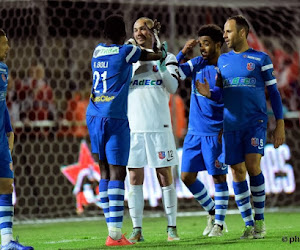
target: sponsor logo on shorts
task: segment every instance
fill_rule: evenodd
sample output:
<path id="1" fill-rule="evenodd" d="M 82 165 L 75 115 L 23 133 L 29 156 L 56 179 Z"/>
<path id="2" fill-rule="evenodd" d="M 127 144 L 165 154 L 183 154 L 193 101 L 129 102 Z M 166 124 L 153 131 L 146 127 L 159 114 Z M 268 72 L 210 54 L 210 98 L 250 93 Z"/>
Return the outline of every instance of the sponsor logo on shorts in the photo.
<path id="1" fill-rule="evenodd" d="M 166 156 L 165 151 L 161 151 L 157 153 L 159 154 L 158 155 L 159 159 L 164 159 Z"/>
<path id="2" fill-rule="evenodd" d="M 221 170 L 226 170 L 228 167 L 228 165 L 224 164 L 222 164 Z"/>

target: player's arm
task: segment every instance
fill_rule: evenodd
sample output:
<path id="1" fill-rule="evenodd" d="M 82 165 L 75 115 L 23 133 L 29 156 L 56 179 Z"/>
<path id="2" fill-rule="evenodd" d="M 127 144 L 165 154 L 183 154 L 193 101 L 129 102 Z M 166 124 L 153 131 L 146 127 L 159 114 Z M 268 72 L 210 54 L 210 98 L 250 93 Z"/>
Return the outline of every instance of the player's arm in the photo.
<path id="1" fill-rule="evenodd" d="M 163 80 L 163 84 L 166 88 L 169 93 L 174 94 L 176 91 L 178 87 L 178 81 L 179 77 L 178 72 L 178 63 L 176 57 L 172 54 L 168 54 L 168 55 L 164 62 L 165 63 L 165 67 L 160 67 L 161 75 Z"/>
<path id="2" fill-rule="evenodd" d="M 191 76 L 194 68 L 194 64 L 198 64 L 197 58 L 194 58 L 184 63 L 179 64 L 179 76 L 181 80 L 185 80 L 186 78 Z M 197 42 L 195 39 L 191 39 L 187 41 L 183 49 L 177 54 L 176 58 L 179 63 L 183 58 L 184 60 L 185 55 L 196 46 Z"/>
<path id="3" fill-rule="evenodd" d="M 9 148 L 11 152 L 12 152 L 14 144 L 14 135 L 13 130 L 11 125 L 9 113 L 7 108 L 6 106 L 5 113 L 5 118 L 4 116 L 5 124 L 5 131 L 8 138 Z"/>
<path id="4" fill-rule="evenodd" d="M 141 54 L 139 60 L 142 61 L 146 61 L 159 60 L 163 58 L 163 52 L 160 50 L 156 52 L 150 52 L 146 50 L 142 49 L 141 52 Z"/>
<path id="5" fill-rule="evenodd" d="M 195 39 L 191 39 L 187 41 L 184 46 L 182 50 L 178 53 L 176 57 L 178 62 L 180 62 L 183 58 L 184 60 L 184 58 L 188 52 L 192 51 L 194 47 L 198 44 L 198 41 Z"/>
<path id="6" fill-rule="evenodd" d="M 127 55 L 125 60 L 126 60 L 127 63 L 135 63 L 139 60 L 144 61 L 160 60 L 164 55 L 162 51 L 161 50 L 157 52 L 152 52 L 142 49 L 131 43 L 126 42 L 126 51 Z"/>
<path id="7" fill-rule="evenodd" d="M 213 89 L 210 89 L 209 83 L 208 82 L 206 78 L 204 78 L 204 83 L 201 83 L 198 79 L 195 84 L 197 89 L 200 94 L 214 101 L 218 102 L 222 100 L 223 96 L 222 81 L 222 77 L 220 73 L 218 72 L 216 83 Z"/>
<path id="8" fill-rule="evenodd" d="M 285 139 L 285 129 L 283 117 L 283 111 L 281 98 L 276 84 L 277 82 L 274 73 L 273 65 L 269 57 L 267 55 L 266 57 L 261 70 L 262 72 L 262 76 L 265 82 L 270 99 L 272 108 L 276 121 L 276 126 L 273 132 L 272 140 L 273 138 L 274 147 L 277 148 L 284 143 Z"/>

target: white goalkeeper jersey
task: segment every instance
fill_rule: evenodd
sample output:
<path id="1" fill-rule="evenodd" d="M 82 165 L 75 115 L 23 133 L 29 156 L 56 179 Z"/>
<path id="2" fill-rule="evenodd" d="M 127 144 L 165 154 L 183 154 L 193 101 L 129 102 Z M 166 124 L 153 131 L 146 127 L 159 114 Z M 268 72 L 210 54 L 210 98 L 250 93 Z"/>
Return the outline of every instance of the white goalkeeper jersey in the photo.
<path id="1" fill-rule="evenodd" d="M 159 132 L 172 131 L 170 112 L 169 107 L 169 101 L 170 93 L 166 90 L 171 88 L 175 92 L 178 86 L 178 80 L 174 77 L 178 77 L 178 63 L 176 57 L 169 52 L 166 59 L 166 65 L 168 72 L 161 73 L 157 66 L 157 61 L 139 61 L 133 64 L 133 76 L 129 87 L 128 106 L 128 116 L 131 132 Z"/>

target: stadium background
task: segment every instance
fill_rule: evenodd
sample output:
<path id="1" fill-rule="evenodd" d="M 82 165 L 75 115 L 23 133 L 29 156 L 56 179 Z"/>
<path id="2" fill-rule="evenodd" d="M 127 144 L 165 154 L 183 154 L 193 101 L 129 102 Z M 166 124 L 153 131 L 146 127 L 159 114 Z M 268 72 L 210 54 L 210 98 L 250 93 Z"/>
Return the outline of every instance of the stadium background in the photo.
<path id="1" fill-rule="evenodd" d="M 89 146 L 88 136 L 84 123 L 84 110 L 86 106 L 91 84 L 90 59 L 94 48 L 103 38 L 104 19 L 111 14 L 122 14 L 126 21 L 129 39 L 133 23 L 138 17 L 145 16 L 159 20 L 162 24 L 161 39 L 168 42 L 170 52 L 176 54 L 188 38 L 196 38 L 198 29 L 202 24 L 215 23 L 222 27 L 227 17 L 236 14 L 242 14 L 250 21 L 253 31 L 249 38 L 251 46 L 266 51 L 271 57 L 275 66 L 279 87 L 285 108 L 286 134 L 287 138 L 284 150 L 274 152 L 269 146 L 270 157 L 263 162 L 268 166 L 268 175 L 272 177 L 273 185 L 278 190 L 271 189 L 267 197 L 267 207 L 296 207 L 300 205 L 300 138 L 299 121 L 300 99 L 299 71 L 300 33 L 300 4 L 296 1 L 220 1 L 170 1 L 158 0 L 148 1 L 113 0 L 105 1 L 5 1 L 0 2 L 0 27 L 5 30 L 10 41 L 11 49 L 7 61 L 10 71 L 8 97 L 7 101 L 15 131 L 15 146 L 13 154 L 15 173 L 15 188 L 17 196 L 15 215 L 18 220 L 41 218 L 69 217 L 76 215 L 76 201 L 72 192 L 73 186 L 61 172 L 61 167 L 78 163 L 81 140 L 86 140 Z M 171 97 L 172 102 L 171 109 L 176 140 L 180 148 L 184 134 L 184 126 L 181 125 L 182 119 L 177 111 L 181 100 L 184 107 L 184 113 L 187 121 L 189 110 L 190 81 L 181 82 L 177 95 Z M 198 210 L 199 206 L 194 199 L 179 199 L 179 211 Z M 95 215 L 102 213 L 93 205 L 84 215 Z M 146 210 L 163 210 L 159 202 L 154 209 L 147 200 Z M 270 111 L 269 132 L 274 128 L 274 119 Z M 200 54 L 197 48 L 190 57 Z M 236 207 L 231 196 L 230 207 Z M 268 133 L 268 143 L 270 143 L 270 133 Z M 291 185 L 291 189 L 284 188 Z"/>

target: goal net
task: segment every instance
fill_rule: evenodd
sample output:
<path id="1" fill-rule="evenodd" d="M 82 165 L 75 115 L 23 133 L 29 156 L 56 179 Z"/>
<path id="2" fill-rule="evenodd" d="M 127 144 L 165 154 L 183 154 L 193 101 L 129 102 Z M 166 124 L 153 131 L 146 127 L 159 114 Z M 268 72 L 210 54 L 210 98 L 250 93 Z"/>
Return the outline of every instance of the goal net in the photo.
<path id="1" fill-rule="evenodd" d="M 76 205 L 76 197 L 73 191 L 81 167 L 92 167 L 94 163 L 81 143 L 84 139 L 88 148 L 89 142 L 85 121 L 85 113 L 92 81 L 90 61 L 94 47 L 103 39 L 104 19 L 111 14 L 121 14 L 126 20 L 128 39 L 131 35 L 134 21 L 143 15 L 161 21 L 161 39 L 168 42 L 170 52 L 177 54 L 188 39 L 197 37 L 197 31 L 202 24 L 215 23 L 222 27 L 229 16 L 242 13 L 250 22 L 252 31 L 249 37 L 249 42 L 252 47 L 265 51 L 272 57 L 285 110 L 286 132 L 287 137 L 286 144 L 279 150 L 274 150 L 270 144 L 266 149 L 266 156 L 261 163 L 266 177 L 267 195 L 267 207 L 288 206 L 300 206 L 300 182 L 300 148 L 299 112 L 300 107 L 299 63 L 300 33 L 300 6 L 298 1 L 241 1 L 231 0 L 230 4 L 225 1 L 177 1 L 115 0 L 99 1 L 29 1 L 3 0 L 0 4 L 0 25 L 7 33 L 11 48 L 7 61 L 10 71 L 9 85 L 7 102 L 15 132 L 15 145 L 13 156 L 15 175 L 16 204 L 15 215 L 17 219 L 40 218 L 52 218 L 73 216 L 83 208 Z M 171 97 L 171 109 L 174 129 L 179 149 L 182 144 L 188 119 L 190 95 L 190 81 L 181 82 L 176 95 Z M 198 205 L 192 198 L 179 179 L 179 170 L 175 169 L 176 184 L 180 210 L 200 209 Z M 156 206 L 160 209 L 161 192 L 153 173 L 149 172 L 145 181 L 152 192 L 146 193 L 147 207 Z M 83 183 L 79 188 L 80 194 L 93 185 L 89 177 L 90 171 L 80 175 Z M 207 184 L 212 195 L 214 190 L 211 180 L 202 173 L 198 176 Z M 100 214 L 96 201 L 95 205 L 87 207 L 87 214 L 92 215 Z M 269 132 L 274 128 L 274 119 L 270 111 Z M 77 203 L 85 205 L 86 197 L 77 196 Z M 199 55 L 199 49 L 195 48 L 190 57 Z M 271 144 L 271 133 L 268 134 L 268 143 Z M 236 206 L 231 197 L 230 207 Z M 183 114 L 178 113 L 181 106 Z"/>

